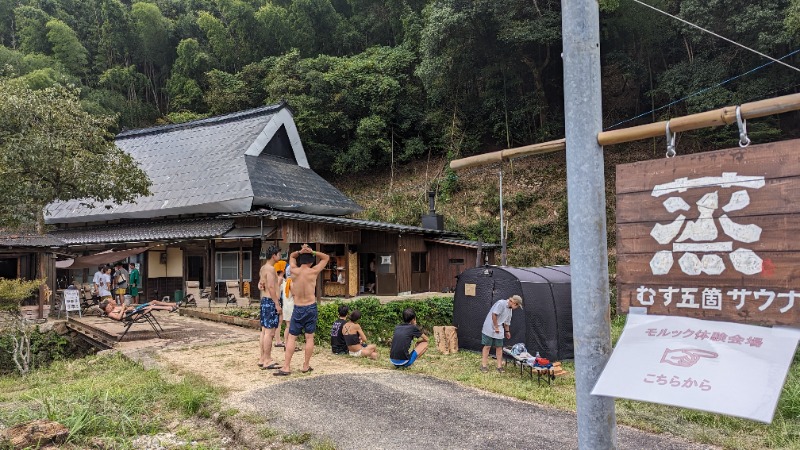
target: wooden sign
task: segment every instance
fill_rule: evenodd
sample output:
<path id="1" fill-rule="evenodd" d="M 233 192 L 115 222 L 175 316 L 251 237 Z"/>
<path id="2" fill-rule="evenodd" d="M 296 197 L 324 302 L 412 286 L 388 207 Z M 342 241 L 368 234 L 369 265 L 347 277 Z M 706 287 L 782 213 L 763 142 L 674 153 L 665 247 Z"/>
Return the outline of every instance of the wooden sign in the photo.
<path id="1" fill-rule="evenodd" d="M 788 141 L 621 165 L 617 167 L 616 198 L 618 309 L 627 313 L 630 307 L 645 308 L 648 314 L 675 315 L 758 324 L 800 324 L 800 287 L 800 140 Z"/>

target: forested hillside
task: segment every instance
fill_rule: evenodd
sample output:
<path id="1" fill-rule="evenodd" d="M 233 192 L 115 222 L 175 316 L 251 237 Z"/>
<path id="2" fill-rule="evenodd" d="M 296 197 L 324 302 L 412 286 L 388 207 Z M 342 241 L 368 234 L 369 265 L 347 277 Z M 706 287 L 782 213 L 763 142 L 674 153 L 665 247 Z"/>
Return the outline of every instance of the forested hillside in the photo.
<path id="1" fill-rule="evenodd" d="M 495 176 L 455 174 L 443 168 L 453 158 L 563 137 L 563 118 L 560 1 L 550 0 L 225 0 L 0 0 L 0 82 L 19 88 L 40 89 L 56 85 L 75 85 L 85 108 L 92 114 L 117 116 L 117 130 L 183 121 L 286 100 L 293 109 L 312 167 L 360 199 L 383 195 L 364 215 L 372 218 L 410 222 L 427 207 L 422 192 L 435 188 L 450 225 L 477 237 L 494 238 L 491 207 L 498 194 Z M 604 126 L 627 126 L 797 92 L 799 73 L 629 0 L 604 0 L 601 17 Z M 799 66 L 800 1 L 649 0 L 649 4 L 766 54 Z M 508 195 L 510 215 L 525 209 L 531 217 L 564 212 L 566 199 L 539 188 L 559 179 L 522 161 L 517 166 L 532 166 L 523 187 Z M 798 135 L 797 116 L 786 115 L 749 123 L 750 136 L 756 143 Z M 708 149 L 733 145 L 733 130 L 708 130 L 694 133 L 693 149 Z M 461 215 L 449 211 L 470 176 L 487 178 L 467 201 L 482 211 L 471 215 L 459 204 Z M 403 173 L 427 172 L 415 180 L 408 201 L 398 198 Z M 527 229 L 525 237 L 553 233 L 552 225 Z M 379 206 L 394 202 L 408 203 L 401 214 Z M 539 262 L 525 256 L 518 263 Z M 373 180 L 355 192 L 362 180 Z"/>

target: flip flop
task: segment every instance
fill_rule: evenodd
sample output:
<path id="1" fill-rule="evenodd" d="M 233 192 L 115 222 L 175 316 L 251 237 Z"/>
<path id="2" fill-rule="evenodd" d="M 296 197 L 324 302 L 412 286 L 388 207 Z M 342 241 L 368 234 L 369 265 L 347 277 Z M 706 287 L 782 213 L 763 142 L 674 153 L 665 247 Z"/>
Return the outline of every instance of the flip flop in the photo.
<path id="1" fill-rule="evenodd" d="M 277 347 L 281 347 L 285 348 L 285 344 L 283 343 L 279 343 L 274 345 L 277 349 Z"/>
<path id="2" fill-rule="evenodd" d="M 264 364 L 260 363 L 256 364 L 259 366 L 257 367 L 263 368 L 264 366 Z"/>
<path id="3" fill-rule="evenodd" d="M 280 369 L 282 366 L 280 364 L 276 363 L 273 362 L 267 366 L 263 366 L 262 369 L 263 370 L 269 370 Z"/>
<path id="4" fill-rule="evenodd" d="M 273 376 L 287 376 L 291 375 L 291 372 L 284 372 L 283 370 L 279 370 L 275 372 L 274 371 Z"/>
<path id="5" fill-rule="evenodd" d="M 302 370 L 299 372 L 303 373 L 307 373 L 310 372 L 314 370 L 312 367 L 310 367 L 306 370 Z"/>
<path id="6" fill-rule="evenodd" d="M 177 305 L 175 306 L 168 312 L 173 313 L 177 311 L 178 311 L 179 307 Z"/>

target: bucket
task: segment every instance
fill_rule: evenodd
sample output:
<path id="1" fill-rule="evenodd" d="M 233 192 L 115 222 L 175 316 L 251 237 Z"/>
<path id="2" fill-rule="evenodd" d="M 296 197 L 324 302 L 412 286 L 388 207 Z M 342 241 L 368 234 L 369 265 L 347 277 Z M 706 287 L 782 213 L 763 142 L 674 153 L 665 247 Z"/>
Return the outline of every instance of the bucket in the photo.
<path id="1" fill-rule="evenodd" d="M 132 297 L 133 296 L 125 294 L 123 298 L 124 298 L 124 304 L 127 306 L 131 304 L 132 300 Z"/>

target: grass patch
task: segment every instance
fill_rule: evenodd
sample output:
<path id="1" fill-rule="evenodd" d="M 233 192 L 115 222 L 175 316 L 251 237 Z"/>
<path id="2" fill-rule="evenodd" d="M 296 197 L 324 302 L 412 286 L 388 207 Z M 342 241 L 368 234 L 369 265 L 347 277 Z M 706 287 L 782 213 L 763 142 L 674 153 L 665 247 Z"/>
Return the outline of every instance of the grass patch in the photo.
<path id="1" fill-rule="evenodd" d="M 282 442 L 290 444 L 300 445 L 308 442 L 312 439 L 312 435 L 309 433 L 290 433 L 282 437 Z"/>
<path id="2" fill-rule="evenodd" d="M 616 411 L 617 423 L 627 425 L 652 433 L 669 433 L 695 442 L 719 446 L 732 449 L 759 448 L 800 449 L 800 361 L 797 356 L 790 369 L 778 406 L 773 423 L 768 425 L 744 419 L 651 403 L 621 399 L 616 400 Z M 407 372 L 429 375 L 491 392 L 564 410 L 575 411 L 576 406 L 574 362 L 563 362 L 563 366 L 569 375 L 558 377 L 549 387 L 544 381 L 538 386 L 535 378 L 521 377 L 519 371 L 509 366 L 505 374 L 499 374 L 494 371 L 484 374 L 479 371 L 481 354 L 465 351 L 449 355 L 440 355 L 432 341 L 432 348 L 410 368 Z M 618 317 L 613 320 L 611 333 L 613 342 L 619 340 L 626 318 Z M 367 364 L 385 364 L 385 359 L 376 363 L 363 361 Z M 388 354 L 388 349 L 380 348 L 382 356 Z M 490 361 L 490 367 L 495 365 L 494 361 Z M 745 392 L 742 401 L 747 401 Z M 743 372 L 740 376 L 749 376 Z"/>
<path id="3" fill-rule="evenodd" d="M 270 440 L 275 437 L 281 434 L 279 431 L 273 428 L 269 427 L 264 427 L 258 430 L 258 436 L 266 440 Z"/>
<path id="4" fill-rule="evenodd" d="M 139 364 L 116 355 L 107 357 L 92 357 L 79 360 L 58 362 L 46 369 L 33 372 L 28 377 L 8 376 L 0 377 L 0 388 L 5 394 L 0 405 L 0 422 L 8 426 L 35 419 L 46 419 L 60 422 L 71 430 L 66 442 L 85 446 L 93 436 L 101 438 L 106 442 L 124 443 L 136 436 L 153 434 L 164 431 L 169 421 L 203 413 L 218 407 L 219 391 L 196 377 L 188 376 L 178 383 L 165 382 L 157 370 L 146 370 Z"/>

